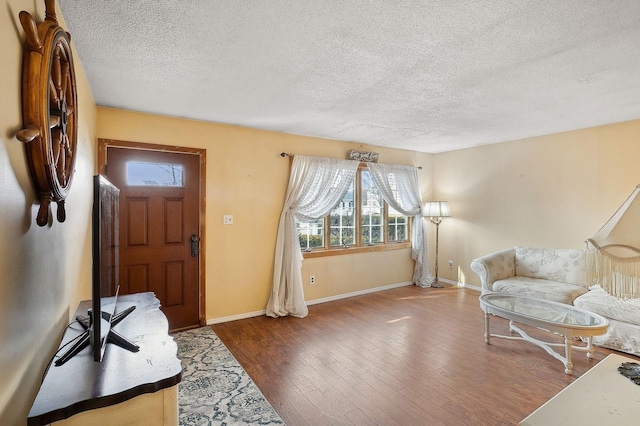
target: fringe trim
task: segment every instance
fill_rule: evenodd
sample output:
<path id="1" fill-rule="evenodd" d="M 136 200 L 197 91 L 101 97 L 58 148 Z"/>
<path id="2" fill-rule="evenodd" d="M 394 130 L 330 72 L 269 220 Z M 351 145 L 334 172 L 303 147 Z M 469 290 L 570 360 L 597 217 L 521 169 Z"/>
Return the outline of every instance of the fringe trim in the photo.
<path id="1" fill-rule="evenodd" d="M 623 298 L 640 298 L 640 250 L 630 246 L 614 244 L 608 245 L 601 247 L 590 238 L 587 242 L 586 258 L 587 272 L 587 282 L 591 285 L 599 285 L 608 293 L 616 297 Z M 639 256 L 621 258 L 610 253 L 606 250 L 615 247 L 631 250 Z"/>

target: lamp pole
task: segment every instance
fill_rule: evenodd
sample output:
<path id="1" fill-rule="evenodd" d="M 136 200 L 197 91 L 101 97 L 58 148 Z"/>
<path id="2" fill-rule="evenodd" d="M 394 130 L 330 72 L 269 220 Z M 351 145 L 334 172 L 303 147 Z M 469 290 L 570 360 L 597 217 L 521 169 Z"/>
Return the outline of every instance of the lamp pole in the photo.
<path id="1" fill-rule="evenodd" d="M 436 248 L 435 259 L 435 279 L 430 287 L 441 288 L 444 286 L 439 282 L 438 271 L 438 264 L 439 232 L 439 226 L 443 217 L 451 217 L 451 212 L 447 201 L 428 201 L 423 208 L 423 216 L 429 217 L 431 222 L 436 225 L 436 243 L 435 250 Z"/>
<path id="2" fill-rule="evenodd" d="M 436 288 L 443 288 L 443 284 L 439 283 L 438 276 L 438 257 L 439 235 L 439 226 L 442 220 L 441 217 L 430 217 L 430 221 L 436 225 L 436 229 L 435 262 L 435 280 L 430 286 Z"/>

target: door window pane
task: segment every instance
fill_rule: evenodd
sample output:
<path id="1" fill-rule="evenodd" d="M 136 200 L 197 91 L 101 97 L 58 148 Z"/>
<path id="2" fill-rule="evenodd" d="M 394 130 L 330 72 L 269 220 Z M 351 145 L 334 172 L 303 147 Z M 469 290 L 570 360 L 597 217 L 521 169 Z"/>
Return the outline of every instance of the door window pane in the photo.
<path id="1" fill-rule="evenodd" d="M 180 187 L 184 186 L 184 166 L 180 164 L 154 163 L 140 162 L 127 162 L 126 172 L 127 172 L 126 180 L 128 186 L 152 186 L 175 187 Z"/>

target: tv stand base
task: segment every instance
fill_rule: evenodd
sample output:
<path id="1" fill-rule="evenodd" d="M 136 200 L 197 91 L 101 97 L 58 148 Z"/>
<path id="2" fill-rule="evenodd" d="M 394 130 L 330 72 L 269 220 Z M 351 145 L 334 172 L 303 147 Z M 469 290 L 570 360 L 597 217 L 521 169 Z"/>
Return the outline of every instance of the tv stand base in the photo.
<path id="1" fill-rule="evenodd" d="M 89 316 L 76 316 L 76 320 L 86 330 L 79 336 L 77 341 L 71 347 L 71 348 L 57 359 L 53 365 L 58 366 L 62 365 L 89 345 L 90 341 L 90 317 L 93 313 L 89 312 Z M 106 337 L 107 343 L 111 343 L 133 352 L 139 352 L 139 346 L 129 340 L 115 331 L 113 327 L 123 320 L 135 310 L 136 306 L 132 306 L 117 314 L 114 314 L 111 320 L 111 329 Z M 104 311 L 100 313 L 104 319 L 109 320 L 110 315 Z"/>

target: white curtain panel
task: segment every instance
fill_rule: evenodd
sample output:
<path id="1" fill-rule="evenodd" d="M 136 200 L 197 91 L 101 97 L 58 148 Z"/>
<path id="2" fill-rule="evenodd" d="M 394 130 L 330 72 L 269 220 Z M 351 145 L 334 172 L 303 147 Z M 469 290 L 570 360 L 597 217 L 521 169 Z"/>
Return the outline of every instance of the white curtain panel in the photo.
<path id="1" fill-rule="evenodd" d="M 375 184 L 381 191 L 382 196 L 389 205 L 402 214 L 413 217 L 412 226 L 412 257 L 415 261 L 413 280 L 414 284 L 421 287 L 430 287 L 434 280 L 430 272 L 428 257 L 427 235 L 422 214 L 422 202 L 417 171 L 416 167 L 375 163 L 366 163 Z"/>
<path id="2" fill-rule="evenodd" d="M 289 315 L 301 318 L 307 316 L 308 311 L 304 298 L 301 268 L 303 258 L 300 247 L 298 234 L 295 223 L 296 219 L 303 221 L 319 219 L 329 214 L 343 198 L 355 176 L 359 165 L 358 161 L 295 155 L 293 162 L 284 206 L 280 219 L 276 241 L 276 246 L 272 292 L 266 310 L 268 316 L 276 317 Z"/>

